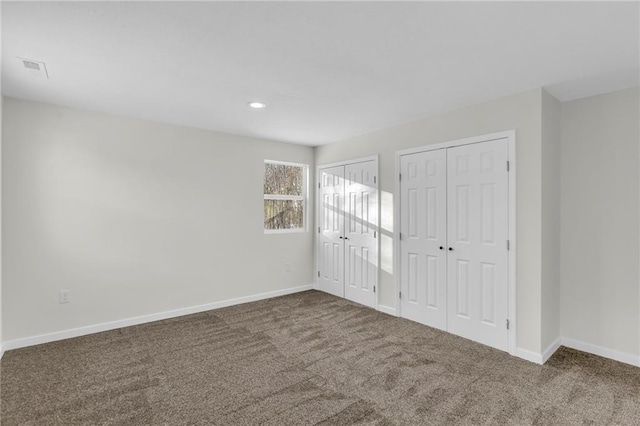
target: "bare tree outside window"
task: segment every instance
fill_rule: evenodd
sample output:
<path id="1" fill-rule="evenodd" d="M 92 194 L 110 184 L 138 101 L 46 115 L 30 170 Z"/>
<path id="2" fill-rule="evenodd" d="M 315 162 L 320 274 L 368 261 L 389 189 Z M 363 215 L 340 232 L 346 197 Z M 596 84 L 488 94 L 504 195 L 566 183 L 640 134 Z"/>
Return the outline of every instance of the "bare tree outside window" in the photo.
<path id="1" fill-rule="evenodd" d="M 306 185 L 307 165 L 286 163 L 265 160 L 264 177 L 264 231 L 293 230 L 304 230 L 305 226 Z"/>

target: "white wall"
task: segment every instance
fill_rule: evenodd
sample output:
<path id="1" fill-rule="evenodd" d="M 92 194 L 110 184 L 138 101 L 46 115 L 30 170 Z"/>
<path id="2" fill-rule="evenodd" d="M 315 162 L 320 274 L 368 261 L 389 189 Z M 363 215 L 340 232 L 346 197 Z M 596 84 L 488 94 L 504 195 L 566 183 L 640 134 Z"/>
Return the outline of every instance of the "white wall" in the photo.
<path id="1" fill-rule="evenodd" d="M 541 90 L 537 89 L 432 117 L 422 119 L 391 128 L 316 148 L 316 164 L 320 165 L 379 153 L 381 201 L 381 262 L 379 303 L 387 307 L 395 307 L 396 296 L 393 267 L 393 205 L 395 174 L 394 154 L 397 150 L 512 129 L 516 129 L 517 217 L 517 323 L 518 346 L 539 355 L 541 350 L 541 261 L 542 228 L 541 197 L 542 188 L 541 175 Z"/>
<path id="2" fill-rule="evenodd" d="M 2 242 L 1 244 L 2 236 L 2 192 L 1 188 L 2 184 L 2 177 L 1 179 L 2 171 L 1 161 L 2 143 L 2 137 L 1 133 L 2 125 L 2 104 L 4 103 L 4 99 L 0 95 L 0 360 L 4 354 L 3 343 L 3 332 L 2 334 L 3 326 L 3 313 L 2 304 L 3 282 L 2 277 L 3 273 L 2 266 Z"/>
<path id="3" fill-rule="evenodd" d="M 560 317 L 561 245 L 560 237 L 561 207 L 561 103 L 545 90 L 542 90 L 542 316 L 542 328 L 541 347 L 544 351 L 557 341 L 560 336 Z"/>
<path id="4" fill-rule="evenodd" d="M 2 139 L 2 124 L 3 108 L 4 98 L 0 95 L 0 360 L 4 354 L 3 341 L 3 315 L 2 304 L 3 282 L 2 277 L 3 273 L 2 264 L 2 194 L 2 152 L 3 148 Z M 1 94 L 1 83 L 0 85 L 0 92 Z M 0 78 L 1 81 L 1 75 Z"/>
<path id="5" fill-rule="evenodd" d="M 639 273 L 638 269 L 639 249 L 638 197 L 639 191 L 639 90 L 635 88 L 569 102 L 562 103 L 562 167 L 561 250 L 562 264 L 561 333 L 565 338 L 624 354 L 639 355 Z"/>
<path id="6" fill-rule="evenodd" d="M 313 264 L 313 236 L 310 232 L 295 234 L 265 235 L 263 231 L 263 159 L 269 159 L 314 164 L 314 151 L 309 147 L 272 142 L 7 98 L 4 106 L 3 151 L 2 164 L 4 248 L 3 292 L 4 342 L 8 341 L 95 324 L 311 284 Z M 71 304 L 58 304 L 58 291 L 71 289 Z M 292 263 L 292 272 L 285 272 L 284 262 Z"/>

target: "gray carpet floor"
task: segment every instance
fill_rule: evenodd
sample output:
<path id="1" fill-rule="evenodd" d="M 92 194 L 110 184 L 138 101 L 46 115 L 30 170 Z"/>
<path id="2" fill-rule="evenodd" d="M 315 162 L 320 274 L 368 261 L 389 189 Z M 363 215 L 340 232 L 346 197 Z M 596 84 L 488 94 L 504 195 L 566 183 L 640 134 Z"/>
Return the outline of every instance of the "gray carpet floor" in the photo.
<path id="1" fill-rule="evenodd" d="M 412 322 L 386 315 L 320 292 L 308 292 L 7 352 L 1 362 L 1 412 L 3 425 L 389 425 L 510 424 L 558 425 L 615 424 L 640 425 L 640 369 L 562 347 L 543 367 L 493 349 Z"/>

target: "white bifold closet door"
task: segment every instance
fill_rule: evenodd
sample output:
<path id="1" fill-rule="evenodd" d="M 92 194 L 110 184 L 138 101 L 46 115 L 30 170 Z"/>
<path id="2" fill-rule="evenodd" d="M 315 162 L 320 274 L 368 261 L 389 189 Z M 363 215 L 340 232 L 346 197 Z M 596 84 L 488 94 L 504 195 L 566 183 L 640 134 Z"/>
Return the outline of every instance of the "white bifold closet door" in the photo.
<path id="1" fill-rule="evenodd" d="M 498 140 L 447 149 L 448 191 L 448 245 L 452 250 L 448 252 L 448 277 L 449 287 L 448 310 L 448 328 L 450 332 L 502 350 L 508 350 L 508 331 L 507 326 L 508 306 L 508 175 L 506 164 L 508 156 L 506 140 Z"/>
<path id="2" fill-rule="evenodd" d="M 375 286 L 377 282 L 378 268 L 378 255 L 377 234 L 378 214 L 377 165 L 376 161 L 365 161 L 341 166 L 319 169 L 320 180 L 318 217 L 319 221 L 319 246 L 318 250 L 319 288 L 324 291 L 375 308 L 376 300 Z"/>
<path id="3" fill-rule="evenodd" d="M 344 224 L 345 264 L 345 298 L 367 306 L 374 307 L 376 299 L 374 286 L 377 280 L 377 216 L 378 212 L 377 193 L 377 183 L 375 176 L 377 169 L 374 161 L 358 163 L 345 165 L 345 220 Z"/>
<path id="4" fill-rule="evenodd" d="M 343 242 L 344 216 L 344 166 L 320 169 L 319 220 L 320 228 L 318 266 L 320 274 L 318 284 L 323 291 L 344 298 L 344 246 Z"/>
<path id="5" fill-rule="evenodd" d="M 502 350 L 508 349 L 508 174 L 507 169 L 508 149 L 506 139 L 403 155 L 400 160 L 401 174 L 400 190 L 401 216 L 400 267 L 401 283 L 400 306 L 401 316 L 444 330 Z"/>
<path id="6" fill-rule="evenodd" d="M 401 157 L 401 210 L 402 214 L 401 227 L 401 313 L 403 317 L 444 330 L 447 324 L 446 239 L 446 149 L 440 149 Z"/>

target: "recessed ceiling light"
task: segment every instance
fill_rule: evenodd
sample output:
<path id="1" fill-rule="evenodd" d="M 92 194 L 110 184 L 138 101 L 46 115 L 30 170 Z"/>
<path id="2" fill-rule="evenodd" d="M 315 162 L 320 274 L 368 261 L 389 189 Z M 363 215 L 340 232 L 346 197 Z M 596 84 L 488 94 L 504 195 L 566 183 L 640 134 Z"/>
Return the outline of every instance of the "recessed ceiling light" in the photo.
<path id="1" fill-rule="evenodd" d="M 261 109 L 266 107 L 266 105 L 264 102 L 256 101 L 252 101 L 248 103 L 249 107 L 256 109 Z"/>

